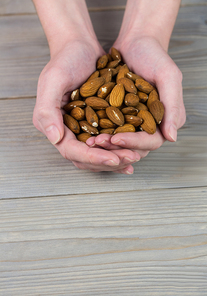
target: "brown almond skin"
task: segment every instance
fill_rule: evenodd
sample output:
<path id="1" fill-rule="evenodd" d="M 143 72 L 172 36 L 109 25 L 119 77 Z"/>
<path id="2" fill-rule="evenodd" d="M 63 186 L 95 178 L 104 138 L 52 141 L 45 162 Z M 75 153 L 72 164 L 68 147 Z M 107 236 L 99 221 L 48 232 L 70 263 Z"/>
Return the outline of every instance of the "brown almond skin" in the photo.
<path id="1" fill-rule="evenodd" d="M 122 106 L 122 104 L 124 100 L 125 94 L 125 90 L 123 84 L 119 83 L 117 84 L 116 84 L 110 94 L 109 101 L 109 103 L 111 106 L 118 107 Z"/>
<path id="2" fill-rule="evenodd" d="M 70 129 L 73 133 L 78 134 L 80 133 L 80 127 L 78 121 L 71 116 L 67 114 L 64 114 L 63 117 L 64 124 Z"/>
<path id="3" fill-rule="evenodd" d="M 110 55 L 112 54 L 107 53 L 108 61 L 109 62 L 113 60 L 112 56 Z"/>
<path id="4" fill-rule="evenodd" d="M 107 101 L 106 100 L 93 96 L 95 97 L 90 97 L 86 98 L 85 102 L 86 104 L 87 105 L 91 107 L 95 110 L 106 109 L 109 105 Z"/>
<path id="5" fill-rule="evenodd" d="M 111 119 L 104 118 L 102 120 L 101 118 L 99 124 L 102 129 L 115 128 L 116 126 L 117 125 L 110 120 Z"/>
<path id="6" fill-rule="evenodd" d="M 136 127 L 137 127 L 142 124 L 143 121 L 140 117 L 131 115 L 125 115 L 125 121 L 126 123 L 134 125 Z"/>
<path id="7" fill-rule="evenodd" d="M 120 60 L 121 62 L 122 58 L 120 52 L 115 48 L 113 46 L 111 49 L 111 56 L 113 60 Z"/>
<path id="8" fill-rule="evenodd" d="M 123 84 L 126 91 L 130 93 L 137 94 L 137 89 L 133 81 L 125 77 L 120 79 L 116 82 L 118 83 L 122 83 Z"/>
<path id="9" fill-rule="evenodd" d="M 96 77 L 98 78 L 94 78 L 84 83 L 80 88 L 80 93 L 82 97 L 89 97 L 95 95 L 99 88 L 105 83 L 105 79 L 102 77 Z"/>
<path id="10" fill-rule="evenodd" d="M 149 94 L 154 88 L 150 83 L 143 79 L 136 79 L 135 84 L 135 85 L 138 89 L 139 91 Z"/>
<path id="11" fill-rule="evenodd" d="M 157 124 L 160 124 L 162 121 L 164 114 L 164 105 L 158 100 L 156 100 L 152 102 L 149 106 L 149 110 L 153 116 Z"/>
<path id="12" fill-rule="evenodd" d="M 119 126 L 119 127 L 115 129 L 114 134 L 120 133 L 131 132 L 135 132 L 136 130 L 134 126 L 135 125 L 129 124 L 125 123 L 127 124 L 122 125 L 124 126 Z"/>
<path id="13" fill-rule="evenodd" d="M 115 84 L 115 82 L 109 82 L 104 84 L 99 88 L 99 89 L 97 93 L 97 96 L 103 99 L 105 99 L 112 90 L 114 88 Z"/>
<path id="14" fill-rule="evenodd" d="M 104 55 L 100 57 L 97 62 L 97 69 L 101 69 L 105 68 L 108 62 L 108 56 L 106 55 Z"/>
<path id="15" fill-rule="evenodd" d="M 87 139 L 91 137 L 92 135 L 88 133 L 84 132 L 85 133 L 81 133 L 77 135 L 77 139 L 82 142 L 86 143 Z"/>
<path id="16" fill-rule="evenodd" d="M 89 76 L 90 77 L 86 80 L 89 81 L 95 78 L 99 77 L 100 74 L 98 70 L 94 72 Z"/>
<path id="17" fill-rule="evenodd" d="M 124 115 L 132 115 L 136 116 L 138 113 L 138 109 L 137 109 L 134 107 L 125 107 L 121 109 L 121 110 Z"/>
<path id="18" fill-rule="evenodd" d="M 74 109 L 76 107 L 84 108 L 86 105 L 87 104 L 83 101 L 78 100 L 70 102 L 63 107 L 63 109 L 67 112 L 71 112 L 73 108 Z"/>
<path id="19" fill-rule="evenodd" d="M 85 109 L 85 113 L 86 119 L 89 124 L 94 127 L 98 127 L 99 123 L 99 120 L 97 115 L 95 111 L 89 106 L 88 105 Z"/>
<path id="20" fill-rule="evenodd" d="M 80 100 L 80 91 L 81 90 L 77 89 L 73 91 L 72 92 L 70 97 L 71 101 Z"/>
<path id="21" fill-rule="evenodd" d="M 105 128 L 107 129 L 102 129 L 100 130 L 100 134 L 108 134 L 112 135 L 113 134 L 115 129 L 113 128 Z"/>
<path id="22" fill-rule="evenodd" d="M 135 82 L 137 78 L 138 79 L 142 79 L 142 77 L 134 73 L 129 71 L 126 75 L 126 77 L 130 79 Z"/>
<path id="23" fill-rule="evenodd" d="M 124 125 L 125 120 L 124 117 L 123 113 L 116 107 L 110 106 L 106 108 L 106 113 L 109 119 L 117 125 L 120 126 Z"/>
<path id="24" fill-rule="evenodd" d="M 119 79 L 126 77 L 126 75 L 129 71 L 129 69 L 127 65 L 125 64 L 122 66 L 120 66 L 119 71 L 116 78 L 116 82 L 118 82 Z"/>
<path id="25" fill-rule="evenodd" d="M 136 107 L 138 105 L 139 101 L 139 97 L 136 95 L 131 93 L 127 93 L 129 94 L 126 94 L 124 101 L 126 106 L 131 107 Z"/>
<path id="26" fill-rule="evenodd" d="M 99 133 L 98 129 L 97 128 L 92 126 L 86 121 L 80 121 L 79 123 L 81 128 L 83 131 L 88 133 L 92 135 L 98 135 Z"/>
<path id="27" fill-rule="evenodd" d="M 148 107 L 144 104 L 140 102 L 139 102 L 136 107 L 137 110 L 138 108 L 138 111 L 143 110 L 148 111 Z"/>
<path id="28" fill-rule="evenodd" d="M 109 62 L 106 67 L 109 68 L 115 68 L 119 65 L 120 61 L 121 60 L 116 60 Z M 118 70 L 117 71 L 118 73 Z"/>
<path id="29" fill-rule="evenodd" d="M 82 120 L 86 119 L 85 118 L 85 112 L 82 108 L 78 107 L 76 107 L 73 109 L 72 110 L 70 114 L 72 117 L 79 121 Z"/>
<path id="30" fill-rule="evenodd" d="M 102 69 L 107 71 L 102 72 L 101 77 L 103 77 L 105 79 L 105 83 L 111 82 L 112 80 L 112 70 L 110 69 Z"/>
<path id="31" fill-rule="evenodd" d="M 151 91 L 148 98 L 147 103 L 147 104 L 148 109 L 150 105 L 153 101 L 158 100 L 159 102 L 159 97 L 158 93 L 155 89 Z"/>
<path id="32" fill-rule="evenodd" d="M 101 110 L 97 110 L 96 113 L 99 119 L 108 118 L 105 110 L 103 109 Z"/>
<path id="33" fill-rule="evenodd" d="M 152 115 L 149 111 L 141 110 L 140 110 L 138 114 L 138 115 L 143 121 L 143 122 L 140 126 L 143 131 L 145 131 L 150 134 L 154 134 L 156 131 L 156 123 Z"/>
<path id="34" fill-rule="evenodd" d="M 137 96 L 138 94 L 139 100 L 141 103 L 145 103 L 148 99 L 148 95 L 146 93 L 138 91 Z"/>

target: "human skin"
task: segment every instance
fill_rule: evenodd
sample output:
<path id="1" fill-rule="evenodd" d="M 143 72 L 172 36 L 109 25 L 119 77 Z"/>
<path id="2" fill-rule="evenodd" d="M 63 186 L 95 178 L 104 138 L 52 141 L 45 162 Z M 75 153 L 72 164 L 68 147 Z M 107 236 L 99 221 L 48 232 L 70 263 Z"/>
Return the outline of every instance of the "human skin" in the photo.
<path id="1" fill-rule="evenodd" d="M 161 133 L 159 129 L 154 135 L 147 135 L 146 133 L 118 134 L 114 136 L 100 135 L 87 141 L 88 145 L 78 141 L 74 135 L 63 123 L 61 108 L 69 99 L 70 92 L 81 85 L 95 69 L 97 58 L 105 53 L 98 42 L 93 29 L 86 5 L 84 0 L 71 1 L 67 0 L 33 0 L 49 44 L 51 59 L 41 73 L 38 81 L 37 98 L 33 116 L 33 122 L 37 129 L 46 135 L 50 141 L 66 159 L 71 160 L 75 166 L 81 169 L 88 169 L 94 171 L 111 171 L 128 174 L 133 173 L 133 163 L 146 156 L 150 150 L 154 150 L 161 146 L 165 139 L 172 141 L 176 140 L 175 131 L 183 124 L 178 122 L 182 116 L 177 116 L 173 131 L 165 124 L 168 120 L 167 114 L 171 114 L 170 109 L 178 110 L 182 102 L 182 96 L 181 73 L 166 53 L 168 44 L 179 6 L 178 1 L 174 0 L 169 0 L 169 4 L 174 1 L 177 5 L 172 4 L 162 8 L 156 18 L 152 18 L 148 25 L 144 17 L 150 17 L 153 11 L 146 15 L 145 10 L 148 4 L 148 0 L 141 1 L 128 0 L 126 10 L 120 33 L 114 45 L 121 53 L 128 66 L 135 72 L 156 85 L 160 93 L 160 98 L 165 107 L 165 117 L 161 126 Z M 179 96 L 171 95 L 175 105 L 171 106 L 171 98 L 165 99 L 166 88 L 171 85 L 171 89 L 176 89 Z M 164 1 L 154 0 L 153 9 L 158 10 Z M 161 16 L 166 14 L 166 10 L 170 13 L 171 17 L 163 20 Z M 164 87 L 166 81 L 165 72 L 168 76 L 168 84 Z M 159 32 L 164 23 L 165 31 Z M 145 20 L 145 32 L 141 29 Z M 162 60 L 163 67 L 158 66 Z M 141 138 L 143 143 L 137 145 Z M 142 17 L 140 23 L 136 20 Z M 179 79 L 175 78 L 178 74 Z"/>
<path id="2" fill-rule="evenodd" d="M 100 146 L 106 149 L 116 149 L 119 147 L 136 150 L 142 157 L 146 156 L 150 151 L 157 149 L 167 140 L 173 142 L 177 141 L 177 130 L 184 124 L 186 119 L 185 108 L 183 103 L 182 86 L 182 73 L 167 53 L 171 35 L 176 19 L 180 4 L 180 0 L 170 0 L 166 1 L 160 0 L 128 0 L 120 32 L 118 37 L 113 46 L 120 51 L 126 63 L 131 70 L 145 79 L 157 87 L 161 101 L 165 109 L 164 119 L 154 135 L 150 135 L 145 132 L 127 133 L 117 134 L 113 136 L 105 135 L 100 135 L 87 140 L 87 144 L 96 147 Z"/>

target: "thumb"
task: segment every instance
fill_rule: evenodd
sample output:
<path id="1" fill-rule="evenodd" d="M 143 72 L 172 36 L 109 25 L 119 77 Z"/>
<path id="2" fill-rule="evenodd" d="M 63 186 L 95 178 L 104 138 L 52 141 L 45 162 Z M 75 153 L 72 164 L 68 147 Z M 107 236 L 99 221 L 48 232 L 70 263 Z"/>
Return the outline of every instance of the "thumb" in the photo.
<path id="1" fill-rule="evenodd" d="M 163 104 L 165 109 L 164 117 L 162 122 L 160 126 L 161 131 L 163 135 L 168 141 L 175 142 L 177 139 L 177 132 L 178 128 L 182 125 L 181 122 L 183 121 L 181 117 L 182 115 L 182 110 L 184 110 L 183 105 L 182 82 L 182 74 L 177 71 L 177 75 L 166 75 L 165 79 L 161 79 L 161 81 L 158 81 L 157 86 L 160 96 L 160 100 Z"/>
<path id="2" fill-rule="evenodd" d="M 64 129 L 63 118 L 61 110 L 61 103 L 63 96 L 63 87 L 59 84 L 57 82 L 53 82 L 53 79 L 49 79 L 41 76 L 38 83 L 38 87 L 37 94 L 36 103 L 33 114 L 33 122 L 34 126 L 44 134 L 45 134 L 49 141 L 54 145 L 61 141 L 63 137 L 64 133 Z"/>

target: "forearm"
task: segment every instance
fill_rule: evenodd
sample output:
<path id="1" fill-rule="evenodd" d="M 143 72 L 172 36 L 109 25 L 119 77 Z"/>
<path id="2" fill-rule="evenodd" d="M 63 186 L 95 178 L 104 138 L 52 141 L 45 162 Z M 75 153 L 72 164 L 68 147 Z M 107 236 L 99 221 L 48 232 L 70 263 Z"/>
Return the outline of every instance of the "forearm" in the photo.
<path id="1" fill-rule="evenodd" d="M 35 6 L 41 23 L 47 38 L 51 53 L 53 54 L 59 51 L 63 45 L 69 41 L 88 37 L 93 39 L 97 39 L 96 38 L 90 18 L 85 1 L 86 0 L 78 0 L 74 1 L 68 0 L 33 0 Z"/>
<path id="2" fill-rule="evenodd" d="M 169 42 L 176 19 L 179 9 L 181 0 L 128 0 L 127 3 L 123 21 L 120 32 L 119 37 L 122 40 L 127 37 L 127 34 L 131 34 L 135 36 L 144 37 L 144 36 L 156 38 L 160 43 L 163 48 L 167 51 Z"/>

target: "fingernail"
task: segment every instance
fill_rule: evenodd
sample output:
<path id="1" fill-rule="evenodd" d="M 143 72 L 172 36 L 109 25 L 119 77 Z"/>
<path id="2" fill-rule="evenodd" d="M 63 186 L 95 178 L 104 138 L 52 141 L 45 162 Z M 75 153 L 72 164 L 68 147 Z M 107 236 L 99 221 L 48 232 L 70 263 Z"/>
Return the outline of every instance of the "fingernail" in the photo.
<path id="1" fill-rule="evenodd" d="M 102 163 L 105 165 L 112 166 L 117 166 L 119 163 L 114 162 L 116 161 L 110 160 L 108 160 Z"/>
<path id="2" fill-rule="evenodd" d="M 135 162 L 137 160 L 133 160 L 127 157 L 124 157 L 124 161 L 125 160 L 128 162 Z"/>
<path id="3" fill-rule="evenodd" d="M 46 135 L 49 140 L 53 145 L 59 142 L 60 138 L 60 134 L 59 131 L 55 125 L 53 125 L 49 126 L 46 130 Z"/>
<path id="4" fill-rule="evenodd" d="M 169 135 L 174 142 L 176 142 L 177 138 L 177 130 L 176 129 L 172 124 L 169 129 Z"/>
<path id="5" fill-rule="evenodd" d="M 111 141 L 113 145 L 114 144 L 124 146 L 126 145 L 125 141 L 119 139 L 115 141 L 114 142 L 113 137 Z"/>
<path id="6" fill-rule="evenodd" d="M 125 173 L 128 175 L 134 174 L 133 173 L 133 168 L 129 168 Z"/>

